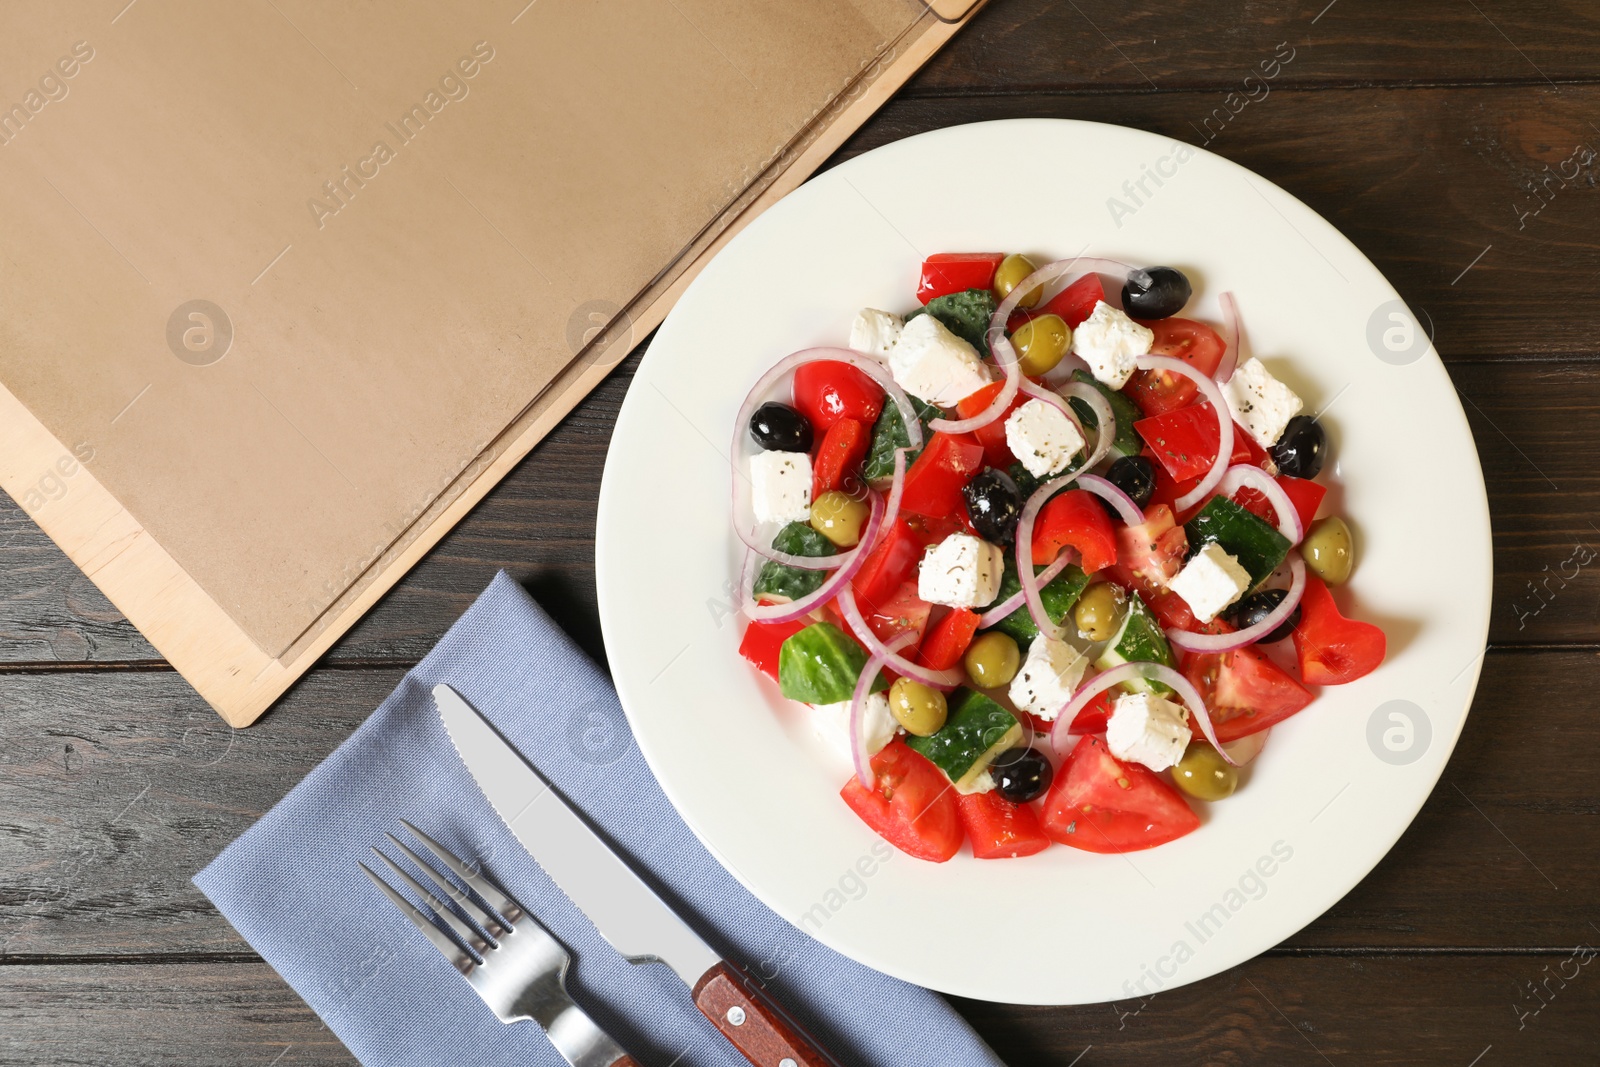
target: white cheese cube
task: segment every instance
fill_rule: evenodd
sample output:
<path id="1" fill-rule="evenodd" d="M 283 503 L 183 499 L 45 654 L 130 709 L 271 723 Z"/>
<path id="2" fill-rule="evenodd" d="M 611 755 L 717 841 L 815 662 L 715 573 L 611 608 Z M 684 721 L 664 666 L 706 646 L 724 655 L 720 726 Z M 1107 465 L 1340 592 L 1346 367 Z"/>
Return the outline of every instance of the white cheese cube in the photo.
<path id="1" fill-rule="evenodd" d="M 1303 401 L 1287 386 L 1273 377 L 1258 359 L 1252 358 L 1237 368 L 1221 391 L 1234 419 L 1264 448 L 1271 448 L 1281 437 L 1288 423 L 1303 407 Z"/>
<path id="2" fill-rule="evenodd" d="M 1042 479 L 1064 470 L 1075 456 L 1083 449 L 1085 441 L 1078 429 L 1067 415 L 1049 402 L 1035 398 L 1029 400 L 1010 414 L 1005 423 L 1006 442 L 1011 452 L 1034 477 Z"/>
<path id="3" fill-rule="evenodd" d="M 953 407 L 961 400 L 991 382 L 989 370 L 973 347 L 950 331 L 932 315 L 922 314 L 906 323 L 886 358 L 896 383 L 913 396 L 941 407 Z"/>
<path id="4" fill-rule="evenodd" d="M 776 522 L 808 521 L 811 500 L 812 472 L 810 457 L 804 452 L 764 451 L 749 458 L 752 506 L 757 523 Z"/>
<path id="5" fill-rule="evenodd" d="M 900 316 L 874 308 L 864 308 L 859 311 L 852 325 L 848 347 L 856 351 L 875 356 L 884 356 L 891 350 L 903 330 L 904 323 Z"/>
<path id="6" fill-rule="evenodd" d="M 1099 300 L 1090 316 L 1073 332 L 1073 351 L 1085 361 L 1096 379 L 1114 389 L 1121 389 L 1136 368 L 1137 359 L 1149 353 L 1154 337 L 1153 331 L 1135 322 L 1123 312 Z"/>
<path id="7" fill-rule="evenodd" d="M 817 735 L 841 753 L 846 760 L 853 760 L 852 739 L 850 733 L 850 719 L 851 701 L 847 701 L 826 705 L 814 705 L 812 711 L 813 725 Z M 898 724 L 891 713 L 886 693 L 876 692 L 869 695 L 863 706 L 861 727 L 868 755 L 876 754 L 892 740 L 898 731 Z"/>
<path id="8" fill-rule="evenodd" d="M 986 769 L 976 776 L 971 782 L 964 786 L 960 782 L 952 783 L 958 794 L 967 795 L 979 794 L 989 792 L 996 788 L 996 783 L 991 772 Z"/>
<path id="9" fill-rule="evenodd" d="M 990 604 L 999 592 L 1004 570 L 1004 554 L 1001 548 L 968 534 L 953 534 L 927 550 L 919 565 L 918 594 L 921 599 L 930 603 L 963 608 L 975 608 Z"/>
<path id="10" fill-rule="evenodd" d="M 1065 642 L 1040 632 L 1031 643 L 1026 656 L 1009 688 L 1009 696 L 1017 707 L 1047 721 L 1053 721 L 1074 693 L 1088 666 L 1088 659 L 1082 652 Z"/>
<path id="11" fill-rule="evenodd" d="M 1183 599 L 1199 622 L 1209 622 L 1246 592 L 1252 584 L 1250 573 L 1214 541 L 1203 546 L 1169 582 L 1169 588 Z"/>
<path id="12" fill-rule="evenodd" d="M 1155 771 L 1167 770 L 1180 760 L 1193 735 L 1186 721 L 1186 709 L 1152 693 L 1138 693 L 1118 696 L 1108 722 L 1106 741 L 1111 753 L 1119 759 L 1140 763 Z"/>

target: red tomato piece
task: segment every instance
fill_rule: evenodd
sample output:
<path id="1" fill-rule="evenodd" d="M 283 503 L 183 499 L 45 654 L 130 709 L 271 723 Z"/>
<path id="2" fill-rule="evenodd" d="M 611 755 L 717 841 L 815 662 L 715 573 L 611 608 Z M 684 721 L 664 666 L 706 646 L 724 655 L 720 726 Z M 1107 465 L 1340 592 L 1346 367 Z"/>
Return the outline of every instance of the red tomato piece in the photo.
<path id="1" fill-rule="evenodd" d="M 934 670 L 950 670 L 958 664 L 975 636 L 980 618 L 978 614 L 967 609 L 956 608 L 939 617 L 928 629 L 913 661 Z"/>
<path id="2" fill-rule="evenodd" d="M 1168 582 L 1181 568 L 1188 548 L 1186 532 L 1177 524 L 1170 505 L 1153 503 L 1145 511 L 1146 522 L 1137 527 L 1122 527 L 1116 530 L 1119 565 L 1141 589 L 1156 590 L 1164 589 Z"/>
<path id="3" fill-rule="evenodd" d="M 898 738 L 872 757 L 871 765 L 876 778 L 875 788 L 869 791 L 853 776 L 840 792 L 845 802 L 867 825 L 901 851 L 920 859 L 943 863 L 957 853 L 964 837 L 955 793 L 941 771 Z"/>
<path id="4" fill-rule="evenodd" d="M 997 269 L 1005 257 L 1003 253 L 943 253 L 930 256 L 923 263 L 916 296 L 923 305 L 938 297 L 971 289 L 990 289 Z"/>
<path id="5" fill-rule="evenodd" d="M 985 793 L 958 796 L 958 808 L 962 823 L 976 859 L 1014 858 L 1036 854 L 1051 845 L 1050 839 L 1042 832 L 1035 812 L 1028 805 L 1014 803 L 993 790 Z"/>
<path id="6" fill-rule="evenodd" d="M 1103 738 L 1092 736 L 1081 739 L 1063 764 L 1045 798 L 1041 822 L 1046 835 L 1060 843 L 1095 853 L 1120 853 L 1145 849 L 1166 843 L 1195 830 L 1201 822 L 1173 786 L 1141 764 L 1121 762 L 1112 756 Z"/>
<path id="7" fill-rule="evenodd" d="M 1301 601 L 1302 618 L 1292 634 L 1299 662 L 1302 679 L 1309 684 L 1324 685 L 1343 684 L 1363 677 L 1382 664 L 1386 651 L 1386 636 L 1380 628 L 1372 624 L 1343 617 L 1327 587 L 1318 577 L 1308 575 L 1306 588 Z"/>
<path id="8" fill-rule="evenodd" d="M 1151 354 L 1184 360 L 1209 378 L 1216 373 L 1226 348 L 1224 340 L 1210 327 L 1197 321 L 1177 317 L 1140 323 L 1156 333 L 1151 345 Z M 1133 399 L 1148 416 L 1155 416 L 1193 403 L 1199 389 L 1188 377 L 1165 371 L 1135 371 L 1123 391 Z"/>
<path id="9" fill-rule="evenodd" d="M 795 371 L 792 388 L 793 406 L 811 422 L 817 433 L 823 434 L 842 418 L 852 418 L 871 428 L 881 411 L 885 393 L 881 386 L 865 373 L 847 363 L 830 360 L 818 360 L 800 365 Z"/>
<path id="10" fill-rule="evenodd" d="M 1105 690 L 1094 698 L 1077 713 L 1069 728 L 1072 733 L 1082 735 L 1102 734 L 1106 731 L 1115 700 L 1115 696 L 1111 690 Z"/>
<path id="11" fill-rule="evenodd" d="M 1276 480 L 1289 498 L 1297 513 L 1303 530 L 1308 529 L 1313 521 L 1327 490 L 1325 486 L 1311 480 L 1279 475 Z"/>
<path id="12" fill-rule="evenodd" d="M 988 465 L 1004 472 L 1016 460 L 1006 440 L 1005 419 L 1029 398 L 1019 390 L 1006 410 L 995 420 L 971 432 L 972 436 L 983 446 L 985 460 Z M 958 417 L 963 420 L 977 416 L 989 408 L 1004 386 L 1004 382 L 995 382 L 982 388 L 960 401 L 957 406 Z"/>
<path id="13" fill-rule="evenodd" d="M 936 519 L 964 512 L 963 486 L 983 466 L 984 448 L 971 434 L 948 434 L 935 432 L 907 473 L 901 504 L 902 510 Z"/>
<path id="14" fill-rule="evenodd" d="M 914 578 L 903 583 L 886 603 L 880 604 L 864 614 L 867 625 L 881 641 L 888 642 L 893 638 L 907 632 L 914 632 L 920 642 L 927 626 L 932 606 L 917 595 L 919 589 Z"/>
<path id="15" fill-rule="evenodd" d="M 1267 728 L 1289 717 L 1310 704 L 1314 695 L 1255 646 L 1248 646 L 1226 653 L 1184 654 L 1183 672 L 1201 693 L 1220 741 L 1226 743 Z M 1213 624 L 1213 630 L 1223 629 Z"/>
<path id="16" fill-rule="evenodd" d="M 1035 566 L 1044 566 L 1054 561 L 1062 548 L 1071 547 L 1080 553 L 1080 565 L 1085 572 L 1092 573 L 1117 563 L 1117 537 L 1110 518 L 1095 496 L 1085 490 L 1073 489 L 1057 494 L 1046 503 L 1035 519 L 1031 549 Z"/>
<path id="17" fill-rule="evenodd" d="M 851 581 L 851 586 L 863 614 L 871 614 L 889 603 L 903 584 L 914 579 L 926 542 L 904 518 L 897 518 L 880 539 Z"/>
<path id="18" fill-rule="evenodd" d="M 779 652 L 783 643 L 788 637 L 809 625 L 810 620 L 803 618 L 787 622 L 766 622 L 754 621 L 746 629 L 739 648 L 740 654 L 759 670 L 769 675 L 774 681 L 778 680 Z"/>
<path id="19" fill-rule="evenodd" d="M 820 444 L 813 465 L 813 483 L 812 500 L 816 499 L 824 492 L 842 488 L 851 491 L 863 488 L 857 473 L 870 445 L 870 429 L 855 418 L 844 417 L 829 427 Z"/>
<path id="20" fill-rule="evenodd" d="M 1135 422 L 1134 428 L 1147 445 L 1146 453 L 1160 465 L 1176 483 L 1203 476 L 1215 462 L 1220 441 L 1220 429 L 1215 411 L 1208 403 L 1179 408 Z"/>
<path id="21" fill-rule="evenodd" d="M 1030 319 L 1039 315 L 1054 314 L 1062 318 L 1074 330 L 1091 315 L 1097 303 L 1105 300 L 1105 288 L 1098 274 L 1091 273 L 1079 278 L 1042 305 L 1027 311 L 1019 309 L 1008 321 L 1007 328 L 1012 332 Z"/>

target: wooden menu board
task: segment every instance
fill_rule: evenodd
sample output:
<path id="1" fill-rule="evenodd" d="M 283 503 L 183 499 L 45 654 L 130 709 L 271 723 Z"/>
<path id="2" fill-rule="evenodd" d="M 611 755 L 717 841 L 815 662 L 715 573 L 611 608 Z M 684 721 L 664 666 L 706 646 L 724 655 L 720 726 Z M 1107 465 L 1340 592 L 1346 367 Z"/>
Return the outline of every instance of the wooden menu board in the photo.
<path id="1" fill-rule="evenodd" d="M 351 625 L 661 319 L 701 263 L 751 217 L 797 185 L 950 36 L 977 3 L 912 0 L 528 0 L 385 4 L 315 0 L 37 0 L 0 14 L 0 483 L 230 724 L 247 725 Z"/>

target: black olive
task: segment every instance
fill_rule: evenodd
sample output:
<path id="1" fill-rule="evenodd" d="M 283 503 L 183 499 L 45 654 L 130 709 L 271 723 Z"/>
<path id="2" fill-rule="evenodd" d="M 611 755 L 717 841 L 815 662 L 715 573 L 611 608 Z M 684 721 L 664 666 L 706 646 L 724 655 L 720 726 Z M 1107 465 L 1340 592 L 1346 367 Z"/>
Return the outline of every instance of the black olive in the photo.
<path id="1" fill-rule="evenodd" d="M 813 441 L 813 430 L 808 420 L 792 407 L 776 402 L 769 402 L 760 406 L 751 417 L 750 432 L 756 443 L 766 450 L 792 452 L 809 452 Z"/>
<path id="2" fill-rule="evenodd" d="M 987 541 L 1000 546 L 1010 545 L 1014 540 L 1016 528 L 1024 502 L 1019 489 L 1010 476 L 994 468 L 986 468 L 967 483 L 962 490 L 970 522 L 975 530 Z"/>
<path id="3" fill-rule="evenodd" d="M 989 770 L 996 783 L 997 790 L 1006 799 L 1016 803 L 1023 803 L 1034 799 L 1048 790 L 1053 777 L 1053 768 L 1048 758 L 1034 748 L 1013 748 L 1001 753 L 992 763 Z"/>
<path id="4" fill-rule="evenodd" d="M 1271 448 L 1271 455 L 1280 473 L 1292 477 L 1309 479 L 1315 477 L 1322 469 L 1326 452 L 1326 435 L 1319 422 L 1311 416 L 1299 415 L 1290 420 L 1278 442 Z"/>
<path id="5" fill-rule="evenodd" d="M 1234 605 L 1228 612 L 1228 621 L 1238 629 L 1244 629 L 1257 624 L 1264 620 L 1270 612 L 1279 606 L 1287 595 L 1287 591 L 1280 589 L 1270 589 L 1251 594 Z M 1286 639 L 1301 620 L 1301 608 L 1297 605 L 1287 619 L 1265 636 L 1259 639 L 1259 643 L 1273 643 Z"/>
<path id="6" fill-rule="evenodd" d="M 1159 266 L 1131 271 L 1122 290 L 1122 300 L 1125 312 L 1131 317 L 1148 320 L 1167 318 L 1181 311 L 1192 295 L 1191 284 L 1185 275 L 1175 268 Z"/>
<path id="7" fill-rule="evenodd" d="M 1106 476 L 1109 481 L 1128 496 L 1141 508 L 1147 507 L 1155 488 L 1155 478 L 1153 465 L 1149 459 L 1143 456 L 1124 456 L 1114 461 L 1107 471 Z"/>

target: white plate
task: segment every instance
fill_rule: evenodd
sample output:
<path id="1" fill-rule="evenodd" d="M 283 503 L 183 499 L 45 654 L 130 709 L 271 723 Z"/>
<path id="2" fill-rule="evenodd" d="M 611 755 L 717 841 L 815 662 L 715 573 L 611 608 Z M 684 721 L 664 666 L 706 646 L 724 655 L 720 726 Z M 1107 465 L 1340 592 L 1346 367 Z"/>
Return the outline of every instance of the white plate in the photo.
<path id="1" fill-rule="evenodd" d="M 1020 120 L 948 128 L 886 145 L 815 178 L 750 224 L 689 287 L 644 357 L 616 425 L 601 492 L 597 539 L 599 602 L 612 673 L 640 747 L 680 814 L 731 873 L 774 910 L 840 952 L 888 974 L 953 994 L 1006 1002 L 1060 1004 L 1122 1000 L 1202 979 L 1258 954 L 1316 918 L 1368 873 L 1406 828 L 1437 780 L 1464 723 L 1487 640 L 1492 555 L 1486 501 L 1473 439 L 1444 367 L 1376 267 L 1328 223 L 1281 189 L 1226 160 L 1137 130 L 1074 121 Z M 1218 322 L 1217 293 L 1236 292 L 1251 350 L 1323 415 L 1332 445 L 1329 503 L 1356 531 L 1358 565 L 1340 602 L 1387 630 L 1390 655 L 1381 669 L 1354 684 L 1323 690 L 1314 705 L 1278 727 L 1237 795 L 1201 810 L 1205 825 L 1177 842 L 1123 857 L 1056 847 L 1021 861 L 976 861 L 968 851 L 939 866 L 891 852 L 837 798 L 849 768 L 815 738 L 804 715 L 736 654 L 743 625 L 731 602 L 740 553 L 730 527 L 728 448 L 735 412 L 754 379 L 785 353 L 816 344 L 844 344 L 857 308 L 908 309 L 924 254 L 983 249 L 1026 251 L 1038 262 L 1083 252 L 1141 264 L 1174 264 L 1188 272 L 1200 297 L 1189 313 Z M 1011 197 L 1003 183 L 1050 192 Z"/>

